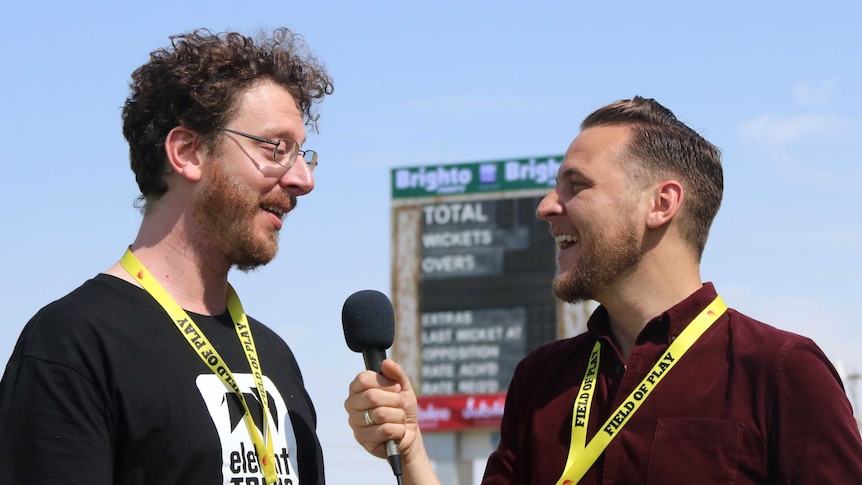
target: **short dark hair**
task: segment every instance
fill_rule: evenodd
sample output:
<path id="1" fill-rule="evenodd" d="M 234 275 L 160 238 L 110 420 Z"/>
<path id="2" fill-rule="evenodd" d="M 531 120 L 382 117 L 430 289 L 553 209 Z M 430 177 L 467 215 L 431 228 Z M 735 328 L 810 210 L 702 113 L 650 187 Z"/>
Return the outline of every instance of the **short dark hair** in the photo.
<path id="1" fill-rule="evenodd" d="M 217 135 L 216 128 L 224 123 L 236 108 L 237 96 L 260 80 L 270 80 L 287 89 L 297 102 L 307 126 L 316 132 L 319 115 L 312 106 L 333 92 L 333 83 L 323 64 L 312 55 L 301 36 L 285 28 L 278 28 L 269 35 L 260 32 L 255 39 L 236 32 L 212 33 L 205 28 L 170 37 L 171 46 L 153 51 L 148 62 L 133 72 L 130 85 L 131 92 L 125 102 L 122 113 L 123 133 L 130 146 L 130 163 L 141 193 L 139 199 L 145 207 L 147 200 L 158 198 L 167 191 L 166 174 L 167 161 L 164 149 L 166 136 L 174 127 L 183 126 L 198 131 L 205 143 L 213 143 Z"/>
<path id="2" fill-rule="evenodd" d="M 604 125 L 621 125 L 630 127 L 631 137 L 626 149 L 628 155 L 625 168 L 632 181 L 652 183 L 664 178 L 673 177 L 682 183 L 685 196 L 681 210 L 680 224 L 683 236 L 697 251 L 698 258 L 702 257 L 710 227 L 719 209 L 723 193 L 723 175 L 720 150 L 678 119 L 671 111 L 653 99 L 636 96 L 629 100 L 620 100 L 600 108 L 585 118 L 581 125 L 581 130 Z"/>

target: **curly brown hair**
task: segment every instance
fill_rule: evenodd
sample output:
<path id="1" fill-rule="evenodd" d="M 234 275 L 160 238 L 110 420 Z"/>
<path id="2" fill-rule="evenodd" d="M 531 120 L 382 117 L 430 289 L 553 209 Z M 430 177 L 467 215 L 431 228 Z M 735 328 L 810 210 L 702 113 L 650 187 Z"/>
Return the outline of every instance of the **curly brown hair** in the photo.
<path id="1" fill-rule="evenodd" d="M 287 89 L 297 102 L 307 126 L 316 132 L 319 115 L 313 106 L 334 91 L 334 86 L 322 63 L 310 51 L 302 36 L 283 27 L 267 35 L 260 31 L 254 39 L 236 32 L 212 33 L 205 28 L 170 37 L 171 46 L 153 51 L 148 62 L 133 72 L 130 85 L 131 92 L 125 102 L 122 113 L 123 133 L 130 146 L 130 164 L 141 192 L 139 200 L 145 208 L 147 200 L 157 199 L 167 191 L 167 161 L 164 149 L 166 135 L 178 125 L 198 131 L 204 143 L 212 145 L 217 135 L 216 127 L 223 125 L 236 108 L 237 96 L 262 79 L 272 80 Z"/>
<path id="2" fill-rule="evenodd" d="M 680 223 L 684 236 L 700 257 L 704 251 L 710 228 L 721 204 L 723 192 L 723 174 L 720 150 L 680 120 L 668 109 L 653 99 L 636 96 L 629 100 L 621 100 L 600 108 L 588 116 L 581 124 L 581 129 L 604 125 L 629 125 L 632 133 L 627 148 L 626 170 L 630 181 L 647 185 L 667 176 L 679 179 L 685 191 L 685 198 L 680 214 Z"/>

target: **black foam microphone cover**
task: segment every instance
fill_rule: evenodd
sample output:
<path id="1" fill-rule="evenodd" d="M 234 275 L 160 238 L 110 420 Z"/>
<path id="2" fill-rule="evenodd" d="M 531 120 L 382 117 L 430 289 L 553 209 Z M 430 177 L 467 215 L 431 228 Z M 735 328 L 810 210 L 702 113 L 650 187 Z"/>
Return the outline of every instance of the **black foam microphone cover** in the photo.
<path id="1" fill-rule="evenodd" d="M 353 294 L 345 301 L 342 312 L 342 320 L 345 339 L 348 346 L 353 352 L 366 352 L 372 350 L 384 351 L 393 345 L 395 326 L 394 310 L 388 297 L 379 291 L 373 290 L 362 290 Z M 379 363 L 377 369 L 368 368 L 379 372 Z"/>

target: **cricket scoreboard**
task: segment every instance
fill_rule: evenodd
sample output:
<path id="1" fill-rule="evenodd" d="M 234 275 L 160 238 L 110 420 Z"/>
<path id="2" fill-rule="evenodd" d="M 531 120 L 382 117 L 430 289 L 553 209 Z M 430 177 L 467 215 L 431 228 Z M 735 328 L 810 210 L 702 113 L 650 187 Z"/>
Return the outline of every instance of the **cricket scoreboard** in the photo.
<path id="1" fill-rule="evenodd" d="M 548 224 L 534 215 L 539 201 L 553 188 L 562 155 L 521 159 L 392 169 L 393 301 L 396 313 L 396 339 L 391 355 L 405 367 L 419 395 L 420 425 L 424 431 L 446 431 L 498 427 L 506 394 L 515 366 L 528 352 L 571 331 L 566 329 L 583 323 L 572 321 L 571 309 L 567 309 L 552 295 L 551 282 L 555 273 L 555 243 L 548 230 Z"/>

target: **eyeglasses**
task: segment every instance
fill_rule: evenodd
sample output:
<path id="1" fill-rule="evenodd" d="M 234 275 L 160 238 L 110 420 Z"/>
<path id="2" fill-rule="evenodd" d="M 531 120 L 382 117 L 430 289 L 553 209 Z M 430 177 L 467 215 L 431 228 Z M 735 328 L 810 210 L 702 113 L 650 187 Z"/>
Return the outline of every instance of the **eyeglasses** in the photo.
<path id="1" fill-rule="evenodd" d="M 259 142 L 269 144 L 274 146 L 272 154 L 273 161 L 285 169 L 285 173 L 291 169 L 300 154 L 308 165 L 309 171 L 313 171 L 317 165 L 318 161 L 318 153 L 313 150 L 301 150 L 297 142 L 293 140 L 284 138 L 277 140 L 272 140 L 235 130 L 223 127 L 216 127 L 216 129 L 248 138 Z"/>

